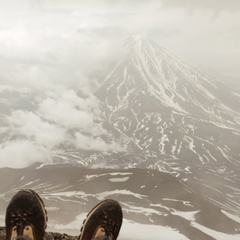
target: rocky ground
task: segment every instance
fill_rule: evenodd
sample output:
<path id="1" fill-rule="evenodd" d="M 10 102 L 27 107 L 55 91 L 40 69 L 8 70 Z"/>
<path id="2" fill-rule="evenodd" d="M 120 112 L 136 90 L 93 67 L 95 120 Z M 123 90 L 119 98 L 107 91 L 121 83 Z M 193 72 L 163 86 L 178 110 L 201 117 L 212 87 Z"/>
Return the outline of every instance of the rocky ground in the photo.
<path id="1" fill-rule="evenodd" d="M 72 236 L 65 234 L 58 233 L 54 232 L 46 232 L 44 240 L 61 240 L 59 239 L 64 240 L 77 240 L 78 238 L 78 236 Z M 0 240 L 5 240 L 5 229 L 4 227 L 0 227 Z"/>

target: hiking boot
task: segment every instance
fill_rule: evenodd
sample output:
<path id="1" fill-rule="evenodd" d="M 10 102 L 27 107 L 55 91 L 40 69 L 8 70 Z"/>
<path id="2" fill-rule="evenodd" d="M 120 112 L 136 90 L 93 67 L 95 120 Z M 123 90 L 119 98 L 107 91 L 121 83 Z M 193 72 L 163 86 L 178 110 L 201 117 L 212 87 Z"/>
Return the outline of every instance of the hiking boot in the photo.
<path id="1" fill-rule="evenodd" d="M 45 234 L 45 230 L 47 226 L 47 213 L 45 209 L 45 205 L 40 197 L 35 191 L 27 189 L 23 189 L 25 190 L 21 190 L 14 195 L 9 204 L 6 211 L 5 226 L 6 224 L 6 240 L 43 240 Z"/>
<path id="2" fill-rule="evenodd" d="M 116 240 L 118 236 L 122 223 L 123 213 L 122 215 L 122 210 L 120 204 L 116 201 L 109 199 L 108 199 L 101 202 L 92 209 L 87 216 L 88 217 L 84 220 L 83 225 L 81 229 L 81 233 L 78 240 Z"/>

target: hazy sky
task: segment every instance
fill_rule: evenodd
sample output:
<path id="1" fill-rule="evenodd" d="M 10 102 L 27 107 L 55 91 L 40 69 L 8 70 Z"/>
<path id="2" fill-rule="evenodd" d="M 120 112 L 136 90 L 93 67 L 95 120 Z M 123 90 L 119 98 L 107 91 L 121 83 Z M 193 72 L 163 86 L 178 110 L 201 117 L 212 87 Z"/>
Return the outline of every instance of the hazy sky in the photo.
<path id="1" fill-rule="evenodd" d="M 108 57 L 115 57 L 122 52 L 122 40 L 130 34 L 139 33 L 154 40 L 187 63 L 194 66 L 209 67 L 228 76 L 239 78 L 240 68 L 240 1 L 236 0 L 137 0 L 81 0 L 10 0 L 6 1 L 0 0 L 0 61 L 9 62 L 44 64 L 65 68 L 65 72 L 77 68 L 87 72 L 89 65 L 99 65 Z M 73 73 L 71 79 L 76 77 Z"/>
<path id="2" fill-rule="evenodd" d="M 101 136 L 109 134 L 98 123 L 98 119 L 101 115 L 99 102 L 91 93 L 92 88 L 89 84 L 88 74 L 94 69 L 102 68 L 109 60 L 119 60 L 124 54 L 123 40 L 129 35 L 139 33 L 166 48 L 180 59 L 189 64 L 196 67 L 207 68 L 239 80 L 240 72 L 240 4 L 239 0 L 151 0 L 19 0 L 0 0 L 0 108 L 3 102 L 3 109 L 9 106 L 10 112 L 0 112 L 0 134 L 6 138 L 0 140 L 0 166 L 23 167 L 43 159 L 50 161 L 54 155 L 58 154 L 58 144 L 71 144 L 78 149 L 109 151 L 124 150 L 119 144 L 114 142 L 105 142 Z M 78 90 L 84 91 L 85 97 L 79 95 Z M 7 136 L 14 140 L 5 141 Z M 23 136 L 19 138 L 14 136 Z"/>

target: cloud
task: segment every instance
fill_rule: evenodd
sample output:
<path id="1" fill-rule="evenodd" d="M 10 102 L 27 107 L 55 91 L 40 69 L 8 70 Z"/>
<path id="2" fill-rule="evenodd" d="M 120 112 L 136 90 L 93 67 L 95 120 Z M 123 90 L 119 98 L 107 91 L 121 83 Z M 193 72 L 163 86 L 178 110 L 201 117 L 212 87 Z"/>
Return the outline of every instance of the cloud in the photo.
<path id="1" fill-rule="evenodd" d="M 61 95 L 55 93 L 51 93 L 52 96 L 45 99 L 39 104 L 39 112 L 45 119 L 65 128 L 69 130 L 74 129 L 81 129 L 88 132 L 91 131 L 95 124 L 95 121 L 100 113 L 98 109 L 99 106 L 97 100 L 93 96 L 86 98 L 82 98 L 78 96 L 73 90 L 64 91 Z"/>
<path id="2" fill-rule="evenodd" d="M 101 139 L 88 136 L 81 134 L 83 133 L 77 132 L 75 133 L 76 141 L 75 143 L 77 148 L 87 150 L 94 150 L 107 152 L 110 151 L 125 151 L 125 149 L 119 144 L 115 142 L 109 143 L 107 143 Z"/>
<path id="3" fill-rule="evenodd" d="M 119 1 L 101 0 L 96 2 L 92 0 L 84 1 L 69 0 L 68 2 L 62 0 L 58 1 L 25 1 L 22 6 L 17 1 L 11 0 L 18 6 L 13 8 L 12 4 L 2 3 L 0 18 L 0 69 L 1 81 L 7 84 L 14 84 L 18 86 L 27 86 L 34 88 L 53 88 L 58 85 L 71 87 L 75 86 L 88 87 L 88 75 L 95 69 L 102 69 L 110 61 L 119 60 L 124 55 L 123 40 L 126 35 L 137 32 L 142 32 L 168 49 L 181 59 L 196 66 L 201 65 L 209 66 L 228 75 L 239 77 L 239 69 L 237 65 L 239 52 L 239 38 L 236 33 L 239 28 L 239 0 L 222 1 L 208 0 L 199 1 L 183 0 L 179 1 L 175 0 L 163 1 L 154 0 L 150 1 L 123 0 Z"/>
<path id="4" fill-rule="evenodd" d="M 41 146 L 37 145 L 30 141 L 26 140 L 16 140 L 14 141 L 7 142 L 0 144 L 0 167 L 1 167 L 24 168 L 34 163 L 39 162 L 47 162 L 49 159 L 49 154 L 47 151 L 47 149 Z"/>
<path id="5" fill-rule="evenodd" d="M 0 148 L 0 158 L 1 160 L 0 167 L 6 166 L 19 168 L 28 166 L 36 162 L 51 162 L 55 159 L 61 159 L 57 156 L 69 148 L 72 149 L 102 151 L 124 151 L 124 148 L 119 143 L 115 142 L 110 134 L 101 126 L 100 121 L 102 114 L 99 101 L 92 95 L 86 95 L 79 91 L 64 89 L 55 89 L 55 91 L 49 91 L 42 93 L 38 91 L 35 92 L 35 107 L 31 110 L 24 109 L 26 106 L 17 105 L 9 115 L 4 115 L 5 126 L 0 129 L 0 134 L 5 137 L 1 139 Z M 2 93 L 9 90 L 14 91 L 14 88 L 2 88 Z"/>
<path id="6" fill-rule="evenodd" d="M 239 11 L 240 3 L 238 0 L 219 1 L 211 0 L 203 0 L 199 1 L 185 0 L 170 0 L 164 1 L 166 0 L 161 0 L 162 5 L 166 7 L 171 7 L 175 8 L 178 7 L 182 7 L 188 9 L 207 9 L 215 11 L 224 11 L 228 10 L 233 11 Z"/>
<path id="7" fill-rule="evenodd" d="M 189 0 L 120 0 L 116 1 L 108 0 L 100 0 L 96 2 L 95 0 L 84 0 L 80 3 L 76 0 L 69 0 L 67 5 L 64 0 L 60 0 L 56 2 L 52 1 L 45 2 L 45 9 L 50 9 L 56 7 L 63 9 L 71 9 L 75 8 L 76 10 L 83 9 L 86 13 L 86 10 L 96 12 L 124 11 L 127 12 L 138 10 L 139 11 L 152 9 L 161 7 L 161 6 L 174 8 L 178 7 L 182 7 L 187 9 L 191 8 L 198 9 L 221 10 L 229 10 L 238 11 L 240 4 L 238 0 L 219 1 L 211 0 L 193 0 L 195 1 Z"/>
<path id="8" fill-rule="evenodd" d="M 106 43 L 106 38 L 101 36 L 94 29 L 105 27 L 107 23 L 102 17 L 95 17 L 75 14 L 73 13 L 64 13 L 56 11 L 56 13 L 49 12 L 43 13 L 29 10 L 27 11 L 19 10 L 19 12 L 14 18 L 12 12 L 0 15 L 0 22 L 4 22 L 4 26 L 0 23 L 0 59 L 1 65 L 0 70 L 1 78 L 1 82 L 22 87 L 35 88 L 53 88 L 57 85 L 86 88 L 88 84 L 87 76 L 92 70 L 102 66 L 102 61 L 111 55 L 109 50 L 113 48 L 110 39 Z M 16 17 L 20 14 L 20 20 Z"/>
<path id="9" fill-rule="evenodd" d="M 64 143 L 65 139 L 65 129 L 59 127 L 48 122 L 44 121 L 38 116 L 32 112 L 22 111 L 23 110 L 19 110 L 12 112 L 12 114 L 8 117 L 8 121 L 11 126 L 11 130 L 12 134 L 17 135 L 19 135 L 27 137 L 28 139 L 32 139 L 35 143 L 45 147 L 51 148 L 53 146 L 59 145 L 60 143 Z"/>

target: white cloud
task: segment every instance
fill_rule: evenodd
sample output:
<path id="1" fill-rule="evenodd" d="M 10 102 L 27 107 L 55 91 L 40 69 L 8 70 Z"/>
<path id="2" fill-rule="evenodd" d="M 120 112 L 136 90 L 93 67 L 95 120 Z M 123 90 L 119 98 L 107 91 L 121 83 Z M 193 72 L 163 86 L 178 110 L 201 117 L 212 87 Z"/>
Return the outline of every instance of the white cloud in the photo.
<path id="1" fill-rule="evenodd" d="M 55 85 L 59 84 L 71 86 L 78 85 L 87 86 L 86 76 L 92 69 L 101 67 L 107 59 L 116 59 L 123 54 L 122 40 L 126 34 L 138 31 L 143 32 L 167 48 L 188 63 L 195 65 L 207 65 L 232 76 L 239 76 L 239 69 L 238 62 L 240 49 L 238 32 L 240 20 L 239 1 L 235 0 L 227 1 L 216 1 L 212 0 L 196 1 L 186 0 L 178 1 L 174 0 L 164 1 L 153 0 L 149 1 L 144 0 L 140 1 L 81 1 L 69 0 L 67 4 L 65 1 L 40 1 L 25 2 L 21 5 L 17 1 L 13 1 L 17 7 L 12 4 L 2 3 L 0 19 L 0 60 L 11 61 L 10 67 L 3 66 L 0 71 L 6 71 L 1 81 L 14 84 L 21 83 L 26 79 L 26 84 L 33 86 Z M 15 71 L 12 67 L 14 61 L 21 63 L 31 63 L 31 69 L 25 68 L 21 71 L 17 71 L 12 77 L 11 73 Z M 37 12 L 36 7 L 41 9 Z"/>
<path id="2" fill-rule="evenodd" d="M 107 151 L 124 151 L 125 149 L 119 144 L 115 142 L 109 143 L 107 143 L 103 140 L 99 138 L 95 138 L 88 136 L 81 134 L 83 133 L 77 132 L 75 134 L 76 140 L 75 145 L 76 143 L 76 147 L 81 149 L 88 150 Z"/>
<path id="3" fill-rule="evenodd" d="M 33 140 L 37 144 L 48 147 L 52 147 L 64 142 L 65 140 L 65 130 L 47 122 L 42 120 L 41 118 L 32 112 L 29 112 L 18 110 L 12 113 L 8 118 L 8 120 L 12 128 L 12 132 L 17 135 L 19 134 Z"/>
<path id="4" fill-rule="evenodd" d="M 45 145 L 50 147 L 58 145 L 65 142 L 72 143 L 72 134 L 75 130 L 91 136 L 95 136 L 108 135 L 107 131 L 99 124 L 99 121 L 102 116 L 99 103 L 97 99 L 93 95 L 81 97 L 73 90 L 64 90 L 56 89 L 56 92 L 51 91 L 41 94 L 35 96 L 36 108 L 32 111 L 28 111 L 19 109 L 12 111 L 11 115 L 6 117 L 7 122 L 11 130 L 12 135 L 20 135 L 33 140 L 38 144 Z"/>
<path id="5" fill-rule="evenodd" d="M 214 11 L 235 11 L 239 11 L 240 3 L 238 0 L 219 1 L 211 0 L 199 0 L 195 1 L 189 0 L 180 0 L 182 1 L 176 0 L 166 0 L 168 1 L 161 0 L 161 1 L 163 5 L 164 6 L 176 8 L 177 7 L 182 7 L 188 9 L 192 8 L 193 9 L 208 9 Z"/>
<path id="6" fill-rule="evenodd" d="M 92 102 L 89 98 L 85 99 L 78 97 L 73 90 L 63 92 L 61 95 L 56 95 L 43 100 L 39 106 L 39 111 L 42 116 L 46 119 L 64 127 L 67 129 L 85 129 L 86 131 L 90 131 L 94 124 L 94 121 L 96 117 L 94 113 L 96 112 L 95 108 L 98 106 L 96 101 L 92 97 Z"/>
<path id="7" fill-rule="evenodd" d="M 3 159 L 0 164 L 0 167 L 6 166 L 13 167 L 23 167 L 28 166 L 35 162 L 48 162 L 53 160 L 64 147 L 63 151 L 70 147 L 85 150 L 110 151 L 124 151 L 124 148 L 114 141 L 108 143 L 103 139 L 112 139 L 109 134 L 99 123 L 99 119 L 102 115 L 98 100 L 92 95 L 82 97 L 73 90 L 61 89 L 57 89 L 41 93 L 37 92 L 34 98 L 35 106 L 32 111 L 22 109 L 20 104 L 9 116 L 5 116 L 5 120 L 6 126 L 0 130 L 9 140 L 0 144 L 0 158 Z M 1 90 L 8 89 L 14 92 L 14 88 L 3 88 Z M 25 100 L 27 101 L 26 95 L 30 92 L 26 92 Z M 14 153 L 10 154 L 12 150 Z M 13 160 L 8 160 L 13 158 Z"/>
<path id="8" fill-rule="evenodd" d="M 25 140 L 15 140 L 17 141 L 13 141 L 0 144 L 0 167 L 1 167 L 24 168 L 36 162 L 46 162 L 50 159 L 48 159 L 49 154 L 46 149 L 46 148 L 34 144 L 33 142 Z"/>

